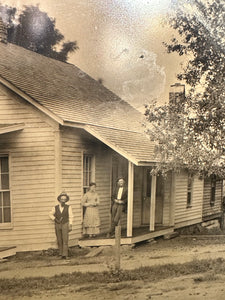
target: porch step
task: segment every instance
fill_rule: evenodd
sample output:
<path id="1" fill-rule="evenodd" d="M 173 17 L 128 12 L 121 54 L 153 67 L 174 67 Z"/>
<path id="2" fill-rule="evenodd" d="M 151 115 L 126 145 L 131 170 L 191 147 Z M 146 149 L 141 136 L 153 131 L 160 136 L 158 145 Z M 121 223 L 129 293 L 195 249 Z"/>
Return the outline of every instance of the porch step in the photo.
<path id="1" fill-rule="evenodd" d="M 11 246 L 7 247 L 0 247 L 0 259 L 6 258 L 7 257 L 12 256 L 16 254 L 16 246 Z"/>

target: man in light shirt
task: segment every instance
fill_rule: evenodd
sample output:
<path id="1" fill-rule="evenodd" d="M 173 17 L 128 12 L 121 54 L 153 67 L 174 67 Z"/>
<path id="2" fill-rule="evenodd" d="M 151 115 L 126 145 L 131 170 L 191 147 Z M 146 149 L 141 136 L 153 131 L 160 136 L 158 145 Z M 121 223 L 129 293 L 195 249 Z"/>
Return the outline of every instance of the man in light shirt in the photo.
<path id="1" fill-rule="evenodd" d="M 71 206 L 65 203 L 69 201 L 69 197 L 66 193 L 62 193 L 56 198 L 59 202 L 59 204 L 52 208 L 52 209 L 49 214 L 49 216 L 55 223 L 55 231 L 57 239 L 58 249 L 59 247 L 59 255 L 60 255 L 62 259 L 66 259 L 68 256 L 68 248 L 69 232 L 72 231 L 72 227 L 73 215 Z"/>
<path id="2" fill-rule="evenodd" d="M 115 231 L 115 227 L 119 225 L 122 215 L 122 211 L 123 213 L 126 209 L 127 201 L 127 189 L 125 186 L 125 181 L 124 179 L 120 177 L 117 181 L 117 186 L 113 193 L 112 197 L 112 201 L 111 222 L 111 227 L 108 235 L 106 236 L 114 236 Z"/>

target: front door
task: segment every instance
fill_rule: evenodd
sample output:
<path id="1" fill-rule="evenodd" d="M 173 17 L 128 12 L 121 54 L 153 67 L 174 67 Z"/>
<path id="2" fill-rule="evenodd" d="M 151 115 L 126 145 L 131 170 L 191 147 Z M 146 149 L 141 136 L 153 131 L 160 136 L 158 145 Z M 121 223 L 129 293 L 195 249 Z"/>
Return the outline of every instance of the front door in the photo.
<path id="1" fill-rule="evenodd" d="M 151 187 L 152 177 L 150 173 L 151 172 L 151 168 L 144 168 L 143 171 L 143 187 L 142 208 L 142 224 L 145 225 L 149 225 L 150 221 L 150 213 L 151 193 Z M 163 220 L 163 204 L 164 184 L 164 180 L 162 176 L 157 176 L 156 183 L 156 196 L 155 217 L 155 223 L 158 224 L 162 224 Z"/>
<path id="2" fill-rule="evenodd" d="M 163 176 L 159 175 L 158 177 L 157 175 L 156 186 L 156 204 L 155 219 L 155 223 L 158 224 L 162 224 L 163 222 L 163 212 L 164 188 L 164 180 Z"/>
<path id="3" fill-rule="evenodd" d="M 142 224 L 145 225 L 149 225 L 150 219 L 150 210 L 151 192 L 151 174 L 150 176 L 151 169 L 149 168 L 144 168 L 143 173 L 143 187 L 142 206 Z"/>

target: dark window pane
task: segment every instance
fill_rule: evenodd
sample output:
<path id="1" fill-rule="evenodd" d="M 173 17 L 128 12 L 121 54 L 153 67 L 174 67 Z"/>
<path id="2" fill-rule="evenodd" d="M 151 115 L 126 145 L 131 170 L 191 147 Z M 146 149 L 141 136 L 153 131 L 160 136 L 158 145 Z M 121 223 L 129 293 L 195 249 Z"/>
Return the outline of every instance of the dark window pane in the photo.
<path id="1" fill-rule="evenodd" d="M 187 197 L 187 204 L 188 206 L 191 205 L 191 192 L 188 192 Z"/>
<path id="2" fill-rule="evenodd" d="M 92 164 L 91 166 L 92 158 L 93 157 L 84 155 L 83 160 L 83 186 L 89 186 L 89 184 L 91 180 L 91 170 Z"/>
<path id="3" fill-rule="evenodd" d="M 89 173 L 88 180 L 88 186 L 90 184 L 91 180 L 91 173 Z"/>
<path id="4" fill-rule="evenodd" d="M 3 223 L 2 213 L 2 209 L 0 209 L 0 223 Z"/>
<path id="5" fill-rule="evenodd" d="M 215 197 L 216 191 L 215 187 L 212 187 L 211 190 L 211 203 L 214 203 L 215 201 Z"/>
<path id="6" fill-rule="evenodd" d="M 10 208 L 5 208 L 3 209 L 4 217 L 4 223 L 11 222 L 11 212 Z"/>
<path id="7" fill-rule="evenodd" d="M 9 175 L 7 174 L 2 174 L 1 177 L 2 184 L 1 189 L 9 189 Z"/>
<path id="8" fill-rule="evenodd" d="M 151 197 L 151 182 L 152 178 L 150 172 L 150 170 L 147 170 L 147 180 L 146 195 L 147 197 Z"/>
<path id="9" fill-rule="evenodd" d="M 2 198 L 2 193 L 0 193 L 0 209 L 3 205 Z"/>
<path id="10" fill-rule="evenodd" d="M 8 165 L 8 157 L 2 157 L 1 160 L 1 173 L 8 173 L 9 172 Z"/>
<path id="11" fill-rule="evenodd" d="M 89 157 L 88 162 L 88 166 L 90 172 L 91 170 L 91 157 Z"/>
<path id="12" fill-rule="evenodd" d="M 3 204 L 5 208 L 7 206 L 10 207 L 10 192 L 3 192 Z"/>

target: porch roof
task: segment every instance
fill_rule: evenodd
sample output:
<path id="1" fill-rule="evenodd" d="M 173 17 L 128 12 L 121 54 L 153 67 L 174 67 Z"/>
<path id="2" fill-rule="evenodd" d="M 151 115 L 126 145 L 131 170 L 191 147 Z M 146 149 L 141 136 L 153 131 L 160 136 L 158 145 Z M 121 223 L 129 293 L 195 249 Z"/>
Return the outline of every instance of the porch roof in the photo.
<path id="1" fill-rule="evenodd" d="M 121 155 L 136 165 L 149 165 L 155 163 L 154 154 L 154 143 L 150 141 L 150 139 L 143 133 L 130 131 L 120 130 L 106 127 L 92 126 L 89 125 L 84 127 L 85 130 Z"/>
<path id="2" fill-rule="evenodd" d="M 24 129 L 24 127 L 25 127 L 23 123 L 19 123 L 21 124 L 0 124 L 0 134 L 3 134 L 12 132 Z"/>

